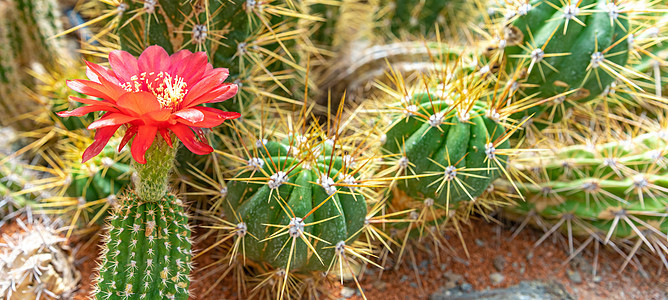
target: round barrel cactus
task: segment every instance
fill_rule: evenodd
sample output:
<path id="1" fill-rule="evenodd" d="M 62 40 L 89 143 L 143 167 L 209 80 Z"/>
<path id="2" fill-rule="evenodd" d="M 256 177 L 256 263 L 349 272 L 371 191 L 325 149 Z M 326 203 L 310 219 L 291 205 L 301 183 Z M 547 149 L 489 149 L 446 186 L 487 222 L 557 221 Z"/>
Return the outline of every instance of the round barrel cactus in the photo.
<path id="1" fill-rule="evenodd" d="M 244 251 L 246 258 L 259 263 L 265 263 L 275 268 L 282 268 L 293 272 L 326 271 L 345 245 L 353 243 L 364 225 L 367 211 L 366 197 L 360 192 L 356 157 L 348 153 L 333 139 L 323 139 L 317 136 L 292 134 L 280 142 L 262 139 L 247 148 L 246 164 L 228 185 L 227 201 L 224 210 L 230 220 L 237 219 L 239 228 L 244 228 L 243 234 L 249 234 L 255 238 L 244 238 Z"/>
<path id="2" fill-rule="evenodd" d="M 525 95 L 534 95 L 540 99 L 545 99 L 559 95 L 554 101 L 561 103 L 573 101 L 587 101 L 599 96 L 612 82 L 621 77 L 620 68 L 626 64 L 629 56 L 629 45 L 626 40 L 630 28 L 628 14 L 615 2 L 604 0 L 587 0 L 579 1 L 534 0 L 527 2 L 518 2 L 507 8 L 504 38 L 499 46 L 504 52 L 509 73 L 517 75 Z M 546 104 L 526 111 L 530 114 L 546 108 Z"/>
<path id="3" fill-rule="evenodd" d="M 506 131 L 504 126 L 487 117 L 488 113 L 483 104 L 473 104 L 467 108 L 460 101 L 464 100 L 463 95 L 452 95 L 458 98 L 441 98 L 435 93 L 417 93 L 411 97 L 403 100 L 399 107 L 403 110 L 403 116 L 397 117 L 387 132 L 383 149 L 398 158 L 397 163 L 402 176 L 397 182 L 396 187 L 415 199 L 428 199 L 440 205 L 454 204 L 460 201 L 471 200 L 479 196 L 486 190 L 490 183 L 500 175 L 499 168 L 503 168 L 505 156 L 497 154 L 497 151 L 509 148 L 509 141 L 500 139 Z"/>

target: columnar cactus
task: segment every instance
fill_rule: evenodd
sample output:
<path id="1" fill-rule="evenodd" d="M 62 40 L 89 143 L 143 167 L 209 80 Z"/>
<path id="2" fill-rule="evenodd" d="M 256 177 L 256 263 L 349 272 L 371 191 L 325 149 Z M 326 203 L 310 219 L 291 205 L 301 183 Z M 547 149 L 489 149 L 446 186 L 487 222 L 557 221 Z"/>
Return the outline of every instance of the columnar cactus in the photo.
<path id="1" fill-rule="evenodd" d="M 526 173 L 525 182 L 518 182 L 514 188 L 503 182 L 495 183 L 496 188 L 511 193 L 515 191 L 524 195 L 527 201 L 506 209 L 509 217 L 528 223 L 534 215 L 550 228 L 546 236 L 557 231 L 565 232 L 568 236 L 570 251 L 574 252 L 573 237 L 592 237 L 604 244 L 619 248 L 625 247 L 625 241 L 634 241 L 628 250 L 627 264 L 642 246 L 657 255 L 668 268 L 666 237 L 668 233 L 667 211 L 668 207 L 668 137 L 666 128 L 646 126 L 650 130 L 636 136 L 618 136 L 622 131 L 610 130 L 618 134 L 585 134 L 588 144 L 563 145 L 557 142 L 548 141 L 551 152 L 545 151 L 525 155 L 512 163 L 510 169 Z"/>
<path id="2" fill-rule="evenodd" d="M 3 122 L 11 122 L 11 126 L 28 128 L 29 122 L 25 119 L 19 119 L 21 115 L 34 111 L 35 107 L 31 106 L 28 97 L 23 89 L 22 85 L 31 86 L 31 78 L 24 70 L 35 64 L 39 64 L 50 70 L 61 70 L 73 55 L 68 50 L 64 38 L 50 38 L 63 30 L 59 5 L 56 0 L 42 0 L 34 1 L 12 0 L 0 2 L 0 45 L 0 107 L 0 116 Z"/>
<path id="3" fill-rule="evenodd" d="M 436 25 L 440 30 L 449 32 L 453 35 L 467 25 L 463 25 L 475 20 L 477 10 L 473 2 L 468 1 L 454 0 L 381 0 L 378 11 L 382 29 L 389 25 L 391 33 L 398 37 L 406 38 L 408 36 L 417 37 L 421 36 L 428 37 L 436 32 Z"/>
<path id="4" fill-rule="evenodd" d="M 203 135 L 202 128 L 213 128 L 228 119 L 238 118 L 240 114 L 201 106 L 200 104 L 225 101 L 237 93 L 237 85 L 223 83 L 229 74 L 226 68 L 214 68 L 208 61 L 204 52 L 193 53 L 185 49 L 170 56 L 161 46 L 150 46 L 137 58 L 124 51 L 114 51 L 109 56 L 111 70 L 93 63 L 87 63 L 89 80 L 72 80 L 67 83 L 73 90 L 103 99 L 71 98 L 86 105 L 58 113 L 60 117 L 82 116 L 92 112 L 105 111 L 103 116 L 89 125 L 87 129 L 96 129 L 95 138 L 82 154 L 83 164 L 99 155 L 119 128 L 126 125 L 125 134 L 119 145 L 119 151 L 131 141 L 130 152 L 135 162 L 136 177 L 134 189 L 118 207 L 112 218 L 105 250 L 107 259 L 100 270 L 96 296 L 100 299 L 127 299 L 162 298 L 187 299 L 191 256 L 187 220 L 176 198 L 169 195 L 169 181 L 179 140 L 192 152 L 202 155 L 214 151 Z"/>
<path id="5" fill-rule="evenodd" d="M 188 225 L 187 217 L 179 200 L 174 195 L 168 195 L 158 201 L 146 202 L 134 194 L 128 194 L 121 199 L 119 204 L 110 218 L 110 222 L 105 240 L 103 259 L 99 272 L 96 294 L 96 299 L 188 299 L 189 294 L 188 290 L 190 282 L 189 275 L 191 268 L 191 231 Z"/>

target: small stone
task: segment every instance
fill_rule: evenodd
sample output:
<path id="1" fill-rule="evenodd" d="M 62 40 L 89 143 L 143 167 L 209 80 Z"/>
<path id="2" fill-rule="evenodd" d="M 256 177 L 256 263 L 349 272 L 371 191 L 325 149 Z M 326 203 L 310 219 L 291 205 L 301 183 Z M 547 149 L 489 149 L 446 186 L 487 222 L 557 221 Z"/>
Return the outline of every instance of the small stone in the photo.
<path id="1" fill-rule="evenodd" d="M 457 262 L 462 264 L 466 266 L 470 266 L 470 262 L 467 260 L 460 258 L 456 256 L 452 258 Z"/>
<path id="2" fill-rule="evenodd" d="M 533 256 L 534 258 L 534 254 L 531 250 L 531 252 L 527 253 L 526 258 L 528 261 L 532 260 Z"/>
<path id="3" fill-rule="evenodd" d="M 493 273 L 489 275 L 492 283 L 494 285 L 498 285 L 504 281 L 505 280 L 505 276 L 500 273 Z"/>
<path id="4" fill-rule="evenodd" d="M 343 287 L 340 292 L 341 296 L 342 297 L 346 299 L 351 297 L 355 294 L 356 290 L 356 289 L 351 288 L 347 287 Z"/>
<path id="5" fill-rule="evenodd" d="M 485 241 L 479 239 L 475 239 L 476 246 L 477 244 L 480 247 L 484 247 L 486 245 Z"/>
<path id="6" fill-rule="evenodd" d="M 418 287 L 417 284 L 418 283 L 412 282 L 408 284 L 413 288 L 417 288 Z"/>
<path id="7" fill-rule="evenodd" d="M 440 264 L 440 269 L 441 271 L 445 271 L 447 267 L 446 264 Z"/>
<path id="8" fill-rule="evenodd" d="M 506 262 L 506 260 L 503 256 L 499 255 L 497 255 L 493 260 L 493 265 L 496 270 L 500 272 L 501 272 L 504 270 Z"/>
<path id="9" fill-rule="evenodd" d="M 466 283 L 461 284 L 460 288 L 462 292 L 466 292 L 467 293 L 472 291 L 473 289 L 472 285 L 468 283 L 464 282 Z"/>
<path id="10" fill-rule="evenodd" d="M 567 270 L 567 275 L 570 281 L 571 281 L 576 284 L 578 284 L 582 283 L 582 277 L 579 271 L 575 270 L 576 271 Z"/>
<path id="11" fill-rule="evenodd" d="M 384 291 L 386 289 L 387 285 L 387 283 L 383 281 L 377 280 L 379 281 L 374 282 L 373 284 L 374 288 L 380 291 Z"/>
<path id="12" fill-rule="evenodd" d="M 602 281 L 602 277 L 600 276 L 595 276 L 592 278 L 593 282 L 598 283 Z"/>
<path id="13" fill-rule="evenodd" d="M 404 275 L 400 278 L 399 282 L 403 282 L 407 281 L 409 277 L 407 276 L 409 275 Z"/>

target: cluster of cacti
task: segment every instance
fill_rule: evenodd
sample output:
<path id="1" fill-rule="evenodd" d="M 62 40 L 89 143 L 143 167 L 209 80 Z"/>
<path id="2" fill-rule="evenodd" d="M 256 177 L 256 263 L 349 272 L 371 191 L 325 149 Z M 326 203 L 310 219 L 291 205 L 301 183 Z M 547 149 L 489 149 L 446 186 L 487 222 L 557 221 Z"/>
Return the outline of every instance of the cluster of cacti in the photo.
<path id="1" fill-rule="evenodd" d="M 237 277 L 240 297 L 314 297 L 330 273 L 355 280 L 361 264 L 381 264 L 392 250 L 401 258 L 409 244 L 429 235 L 438 248 L 447 230 L 459 230 L 461 223 L 501 206 L 519 221 L 537 214 L 552 233 L 565 226 L 574 237 L 582 233 L 628 255 L 628 264 L 639 251 L 652 252 L 666 264 L 667 146 L 665 128 L 644 119 L 662 119 L 666 108 L 666 6 L 658 2 L 589 0 L 577 1 L 536 0 L 504 1 L 501 15 L 480 1 L 300 0 L 213 0 L 179 1 L 93 0 L 78 4 L 85 21 L 65 32 L 61 29 L 56 1 L 0 1 L 0 108 L 0 120 L 29 120 L 43 127 L 22 133 L 27 145 L 0 154 L 0 204 L 33 207 L 65 219 L 70 237 L 80 225 L 92 225 L 110 213 L 96 289 L 97 299 L 188 299 L 192 256 L 187 210 L 197 215 L 216 242 L 199 253 L 223 252 L 219 265 L 205 266 L 222 275 Z M 87 62 L 85 67 L 72 61 L 64 34 L 87 28 L 81 53 L 108 57 L 108 66 Z M 620 140 L 629 124 L 642 125 L 632 140 Z M 169 187 L 175 169 L 181 183 L 178 196 Z M 555 151 L 527 151 L 553 145 Z M 483 50 L 486 37 L 496 44 Z M 180 143 L 189 151 L 177 154 Z M 364 101 L 360 109 L 346 109 Z"/>
<path id="2" fill-rule="evenodd" d="M 65 243 L 65 238 L 59 235 L 53 225 L 46 225 L 40 221 L 35 220 L 26 226 L 20 219 L 18 223 L 21 229 L 11 236 L 4 234 L 0 246 L 0 272 L 4 275 L 0 279 L 0 295 L 5 299 L 33 299 L 71 297 L 76 289 L 81 276 L 75 267 L 75 260 L 71 250 Z"/>

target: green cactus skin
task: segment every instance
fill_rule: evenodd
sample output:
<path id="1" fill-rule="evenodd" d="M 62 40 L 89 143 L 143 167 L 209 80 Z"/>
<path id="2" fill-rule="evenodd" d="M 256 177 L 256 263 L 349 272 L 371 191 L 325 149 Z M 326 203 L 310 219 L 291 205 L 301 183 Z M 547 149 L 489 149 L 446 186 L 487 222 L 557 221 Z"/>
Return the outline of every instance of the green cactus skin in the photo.
<path id="1" fill-rule="evenodd" d="M 163 138 L 159 137 L 154 140 L 150 148 L 145 153 L 146 164 L 142 164 L 135 162 L 133 165 L 137 173 L 136 190 L 137 195 L 143 200 L 149 202 L 161 200 L 167 194 L 169 185 L 168 185 L 171 174 L 174 167 L 174 160 L 178 146 L 178 139 L 173 139 L 173 145 L 169 145 Z"/>
<path id="2" fill-rule="evenodd" d="M 96 299 L 189 299 L 189 275 L 191 268 L 191 232 L 187 222 L 187 217 L 178 199 L 171 195 L 165 196 L 161 201 L 145 202 L 133 194 L 129 194 L 122 202 L 110 218 L 109 232 L 105 239 L 105 247 L 96 290 Z"/>
<path id="3" fill-rule="evenodd" d="M 613 63 L 619 66 L 625 66 L 629 56 L 629 46 L 626 41 L 629 25 L 627 14 L 621 11 L 616 4 L 606 0 L 585 0 L 576 5 L 575 3 L 553 0 L 533 0 L 526 4 L 520 4 L 516 7 L 509 8 L 506 18 L 505 56 L 507 60 L 508 72 L 512 74 L 528 71 L 525 79 L 519 83 L 526 86 L 523 91 L 526 95 L 535 95 L 540 99 L 546 99 L 568 91 L 578 90 L 565 98 L 580 101 L 589 101 L 601 94 L 616 78 L 604 70 L 600 65 Z M 527 111 L 528 115 L 548 108 L 546 104 Z M 579 25 L 578 20 L 586 26 Z"/>
<path id="4" fill-rule="evenodd" d="M 288 269 L 292 272 L 326 271 L 335 257 L 339 243 L 352 244 L 364 225 L 367 211 L 365 196 L 357 191 L 355 175 L 354 161 L 339 150 L 333 150 L 329 140 L 312 143 L 303 136 L 292 136 L 287 140 L 281 142 L 271 141 L 259 142 L 248 152 L 255 156 L 248 158 L 248 165 L 228 185 L 227 203 L 224 211 L 227 217 L 237 216 L 241 223 L 254 238 L 246 238 L 244 247 L 246 258 L 259 263 L 264 262 L 276 268 Z M 277 232 L 278 228 L 266 225 L 284 225 L 288 233 L 274 238 L 268 238 Z M 314 247 L 318 256 L 310 254 L 307 244 L 302 241 L 301 236 L 306 237 Z M 290 240 L 294 238 L 296 242 L 293 256 L 290 252 Z M 317 242 L 313 236 L 323 240 Z M 305 218 L 312 209 L 316 210 Z M 287 259 L 291 259 L 289 267 Z M 281 250 L 287 242 L 286 248 Z"/>
<path id="5" fill-rule="evenodd" d="M 668 135 L 666 130 L 642 134 L 632 139 L 592 145 L 576 145 L 553 150 L 553 155 L 544 155 L 533 157 L 524 157 L 508 166 L 528 174 L 527 182 L 516 182 L 519 192 L 528 200 L 513 207 L 505 208 L 511 218 L 520 220 L 530 215 L 536 214 L 547 224 L 564 231 L 564 221 L 569 223 L 568 234 L 583 237 L 599 234 L 599 240 L 606 242 L 611 239 L 616 241 L 640 237 L 639 241 L 651 248 L 665 252 L 665 237 L 668 232 L 668 199 L 666 195 L 668 188 Z M 509 192 L 515 190 L 507 183 L 499 182 L 498 188 Z M 662 243 L 662 249 L 656 247 L 656 243 Z"/>
<path id="6" fill-rule="evenodd" d="M 467 115 L 452 109 L 452 102 L 437 98 L 436 94 L 419 93 L 403 104 L 405 116 L 396 120 L 386 134 L 386 138 L 383 148 L 387 153 L 397 156 L 402 176 L 410 176 L 414 174 L 418 177 L 397 180 L 397 187 L 415 199 L 432 199 L 439 205 L 449 205 L 478 197 L 486 190 L 490 183 L 501 174 L 491 158 L 496 155 L 500 162 L 505 160 L 505 156 L 495 154 L 496 151 L 509 148 L 509 142 L 505 141 L 498 145 L 490 147 L 491 143 L 505 133 L 504 127 L 488 118 L 484 108 L 476 105 Z"/>

